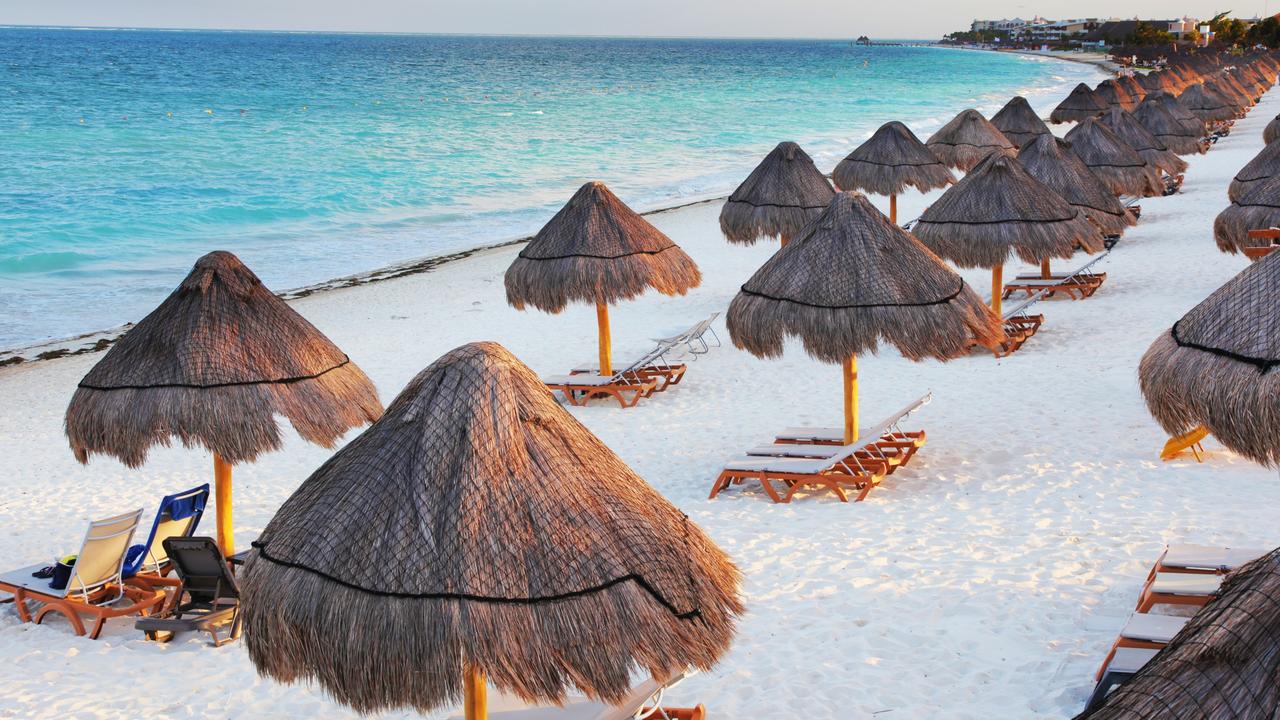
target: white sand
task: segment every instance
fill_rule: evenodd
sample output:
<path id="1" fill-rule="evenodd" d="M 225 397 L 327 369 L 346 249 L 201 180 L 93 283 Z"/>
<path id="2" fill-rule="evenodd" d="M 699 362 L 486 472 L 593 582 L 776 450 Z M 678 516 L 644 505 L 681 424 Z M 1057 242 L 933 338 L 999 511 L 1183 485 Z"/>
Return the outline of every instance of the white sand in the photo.
<path id="1" fill-rule="evenodd" d="M 1180 196 L 1143 200 L 1144 216 L 1103 264 L 1110 279 L 1092 300 L 1044 302 L 1045 328 L 1011 359 L 977 355 L 946 364 L 906 362 L 891 349 L 860 361 L 863 419 L 870 423 L 931 387 L 936 399 L 910 421 L 931 438 L 911 466 L 890 477 L 865 503 L 842 505 L 829 496 L 805 495 L 789 506 L 772 504 L 753 486 L 707 501 L 706 494 L 721 460 L 789 425 L 838 423 L 839 373 L 791 346 L 783 360 L 764 362 L 726 345 L 694 363 L 682 385 L 626 411 L 605 403 L 573 411 L 643 476 L 708 530 L 744 570 L 748 608 L 735 645 L 716 670 L 688 681 L 669 696 L 673 704 L 706 703 L 714 718 L 909 718 L 1072 717 L 1089 694 L 1093 672 L 1134 603 L 1145 572 L 1166 541 L 1275 546 L 1280 540 L 1274 520 L 1280 489 L 1276 474 L 1234 456 L 1210 440 L 1207 462 L 1157 460 L 1165 437 L 1146 411 L 1135 380 L 1139 358 L 1156 335 L 1247 263 L 1216 251 L 1210 230 L 1232 174 L 1262 147 L 1261 128 L 1280 108 L 1275 92 L 1206 156 L 1193 158 Z M 195 636 L 165 646 L 146 642 L 127 620 L 112 621 L 100 641 L 74 637 L 60 617 L 41 627 L 20 624 L 11 605 L 0 606 L 0 654 L 8 669 L 0 690 L 0 717 L 349 717 L 314 688 L 280 686 L 258 679 L 240 643 L 214 650 Z M 301 299 L 294 305 L 366 369 L 388 403 L 410 377 L 449 349 L 472 340 L 499 340 L 539 372 L 556 373 L 593 355 L 595 318 L 586 307 L 555 316 L 511 310 L 504 301 L 502 275 L 517 249 L 506 248 L 403 279 Z M 109 458 L 78 466 L 62 434 L 62 413 L 77 381 L 99 357 L 92 354 L 0 370 L 0 558 L 13 567 L 75 551 L 86 521 L 141 505 L 150 516 L 160 495 L 209 480 L 211 464 L 205 451 L 157 449 L 143 469 L 132 472 Z M 705 284 L 687 297 L 648 296 L 613 310 L 614 333 L 619 354 L 727 306 L 740 284 L 769 256 L 775 246 L 729 247 L 718 234 L 716 202 L 652 217 L 702 266 Z M 330 454 L 292 437 L 285 449 L 237 471 L 236 534 L 242 546 L 255 537 L 284 499 Z M 901 217 L 917 216 L 925 198 L 905 197 Z M 964 274 L 985 295 L 990 275 L 980 270 Z"/>

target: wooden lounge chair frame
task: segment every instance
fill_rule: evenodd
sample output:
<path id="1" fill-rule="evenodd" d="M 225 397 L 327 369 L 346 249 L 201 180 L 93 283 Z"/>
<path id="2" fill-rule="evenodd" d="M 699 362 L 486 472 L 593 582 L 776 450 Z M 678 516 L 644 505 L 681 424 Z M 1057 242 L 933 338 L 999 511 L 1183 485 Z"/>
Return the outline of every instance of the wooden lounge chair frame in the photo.
<path id="1" fill-rule="evenodd" d="M 20 621 L 40 624 L 49 613 L 58 612 L 65 616 L 78 636 L 87 634 L 81 615 L 93 618 L 95 622 L 89 634 L 90 639 L 97 639 L 107 619 L 129 615 L 145 615 L 165 600 L 165 593 L 146 586 L 131 585 L 122 578 L 125 554 L 143 511 L 138 510 L 91 523 L 65 590 L 44 589 L 31 579 L 31 571 L 40 568 L 36 566 L 18 569 L 6 575 L 10 580 L 0 578 L 0 589 L 11 593 Z M 90 576 L 82 577 L 80 567 L 87 564 L 101 566 L 104 562 L 113 569 L 95 569 Z M 33 615 L 26 604 L 28 600 L 42 605 Z M 86 558 L 95 560 L 91 564 Z"/>
<path id="2" fill-rule="evenodd" d="M 1008 309 L 1003 315 L 1004 328 L 1006 339 L 996 347 L 990 349 L 995 358 L 1006 357 L 1020 349 L 1025 342 L 1036 334 L 1044 322 L 1044 314 L 1030 314 L 1029 308 L 1044 298 L 1049 290 L 1042 289 L 1029 295 L 1015 306 Z M 975 340 L 971 343 L 971 348 L 981 347 Z"/>
<path id="3" fill-rule="evenodd" d="M 1169 643 L 1158 641 L 1129 637 L 1126 637 L 1121 633 L 1105 657 L 1095 676 L 1095 682 L 1100 682 L 1117 651 L 1122 648 L 1148 649 L 1159 650 L 1165 647 Z M 1154 616 L 1158 617 L 1170 617 L 1176 619 L 1172 616 Z M 1189 620 L 1189 618 L 1180 618 L 1184 620 Z"/>
<path id="4" fill-rule="evenodd" d="M 1090 269 L 1110 252 L 1103 252 L 1083 265 L 1068 273 L 1054 274 L 1048 278 L 1044 278 L 1037 274 L 1021 274 L 1016 276 L 1014 281 L 1005 285 L 1003 289 L 1002 297 L 1007 299 L 1016 292 L 1025 292 L 1029 297 L 1043 291 L 1045 297 L 1051 297 L 1058 292 L 1062 292 L 1072 299 L 1084 299 L 1092 296 L 1099 289 L 1106 279 L 1106 273 L 1091 272 Z"/>
<path id="5" fill-rule="evenodd" d="M 1181 605 L 1197 607 L 1202 606 L 1217 596 L 1217 592 L 1160 592 L 1155 589 L 1161 575 L 1203 576 L 1203 573 L 1160 573 L 1146 583 L 1135 606 L 1136 612 L 1147 613 L 1156 605 L 1166 604 L 1171 605 Z"/>
<path id="6" fill-rule="evenodd" d="M 1243 248 L 1242 252 L 1252 261 L 1257 261 L 1268 255 L 1280 245 L 1280 228 L 1272 228 L 1249 230 L 1247 234 L 1249 239 L 1270 241 L 1265 245 Z"/>
<path id="7" fill-rule="evenodd" d="M 239 638 L 241 627 L 239 592 L 229 565 L 213 539 L 205 537 L 177 537 L 164 540 L 165 552 L 173 559 L 180 581 L 164 608 L 154 616 L 141 618 L 134 625 L 150 639 L 166 642 L 179 632 L 188 631 L 206 632 L 210 637 L 213 646 L 218 647 Z M 229 628 L 225 634 L 219 631 L 223 628 Z"/>
<path id="8" fill-rule="evenodd" d="M 929 392 L 916 399 L 881 423 L 883 430 L 873 444 L 876 451 L 887 458 L 895 458 L 889 469 L 890 475 L 898 467 L 905 467 L 914 456 L 927 442 L 927 435 L 924 430 L 908 431 L 902 429 L 901 423 L 915 411 L 932 401 L 932 393 Z M 814 434 L 780 434 L 775 437 L 774 443 L 780 445 L 838 446 L 843 444 L 842 429 L 832 428 L 810 428 Z"/>

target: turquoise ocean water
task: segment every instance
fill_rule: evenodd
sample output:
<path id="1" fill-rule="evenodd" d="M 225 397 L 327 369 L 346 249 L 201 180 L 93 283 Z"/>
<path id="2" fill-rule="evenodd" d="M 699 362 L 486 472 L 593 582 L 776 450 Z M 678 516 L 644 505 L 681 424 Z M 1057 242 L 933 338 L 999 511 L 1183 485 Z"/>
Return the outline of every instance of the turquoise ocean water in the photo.
<path id="1" fill-rule="evenodd" d="M 1097 78 L 1091 67 L 1012 55 L 918 47 L 856 47 L 847 42 L 421 36 L 0 28 L 0 349 L 109 327 L 140 318 L 172 289 L 197 256 L 215 248 L 235 251 L 277 291 L 409 259 L 490 244 L 535 231 L 587 179 L 602 179 L 634 207 L 643 209 L 726 192 L 779 140 L 798 140 L 826 171 L 881 123 L 900 118 L 924 136 L 966 106 L 991 112 L 1016 92 L 1047 108 L 1079 80 Z"/>

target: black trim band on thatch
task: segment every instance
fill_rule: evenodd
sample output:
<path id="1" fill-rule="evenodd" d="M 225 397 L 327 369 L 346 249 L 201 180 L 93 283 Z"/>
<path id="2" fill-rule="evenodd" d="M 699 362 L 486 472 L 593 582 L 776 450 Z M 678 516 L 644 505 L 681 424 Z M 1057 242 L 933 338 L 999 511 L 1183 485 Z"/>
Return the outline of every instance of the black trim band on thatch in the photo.
<path id="1" fill-rule="evenodd" d="M 405 599 L 427 599 L 458 600 L 502 604 L 531 605 L 564 601 L 597 593 L 628 581 L 633 581 L 652 596 L 658 602 L 678 619 L 684 620 L 701 619 L 700 609 L 681 612 L 641 576 L 633 573 L 610 580 L 595 586 L 569 592 L 533 598 L 513 598 L 486 596 L 468 593 L 441 592 L 431 593 L 409 593 L 378 590 L 363 587 L 316 569 L 297 563 L 273 557 L 266 553 L 266 544 L 255 540 L 250 543 L 263 559 L 278 565 L 308 572 L 351 589 L 377 596 Z"/>
<path id="2" fill-rule="evenodd" d="M 519 258 L 530 260 L 557 260 L 575 258 L 589 258 L 610 260 L 639 255 L 656 255 L 671 249 L 679 247 L 673 243 L 673 244 L 654 250 L 640 250 L 614 255 L 604 255 L 581 253 L 562 255 L 535 257 L 525 255 L 523 249 L 518 255 Z"/>
<path id="3" fill-rule="evenodd" d="M 735 200 L 730 198 L 725 203 L 739 203 L 759 208 L 764 207 L 791 208 L 805 210 L 825 209 L 826 205 L 807 206 L 791 204 L 765 203 L 757 203 L 746 200 Z"/>
<path id="4" fill-rule="evenodd" d="M 1257 358 L 1238 354 L 1230 351 L 1198 344 L 1181 339 L 1178 334 L 1178 325 L 1182 320 L 1178 320 L 1170 330 L 1170 334 L 1175 343 L 1179 346 L 1198 350 L 1244 363 L 1253 365 L 1259 369 L 1260 373 L 1264 374 L 1280 364 L 1280 359 L 1273 359 Z"/>
<path id="5" fill-rule="evenodd" d="M 985 221 L 945 220 L 920 220 L 920 222 L 932 225 L 971 225 L 975 226 L 982 225 L 996 225 L 1010 223 L 1016 223 L 1035 224 L 1069 222 L 1077 219 L 1081 215 L 1077 214 L 1066 218 L 1057 218 L 1035 219 L 1031 220 L 1018 218 L 1000 219 Z"/>
<path id="6" fill-rule="evenodd" d="M 774 296 L 768 294 L 750 290 L 745 285 L 741 287 L 741 292 L 746 294 L 779 302 L 786 302 L 802 306 L 823 309 L 847 309 L 885 307 L 913 307 L 939 305 L 947 303 L 958 297 L 963 292 L 965 285 L 961 278 L 959 286 L 955 292 L 948 296 L 934 301 L 910 303 L 883 303 L 839 305 L 824 305 L 786 298 Z"/>
<path id="7" fill-rule="evenodd" d="M 845 158 L 849 163 L 861 163 L 883 167 L 897 168 L 898 167 L 919 167 L 944 166 L 941 162 L 936 160 L 928 162 L 916 163 L 912 162 L 892 163 L 884 163 L 871 160 L 854 158 L 853 159 Z"/>
<path id="8" fill-rule="evenodd" d="M 342 368 L 351 362 L 348 356 L 344 355 L 343 361 L 331 367 L 314 374 L 284 378 L 203 384 L 191 383 L 162 383 L 143 385 L 126 385 L 102 386 L 87 384 L 82 380 L 77 386 L 81 388 L 104 391 L 131 389 L 135 390 L 167 388 L 181 388 L 204 389 L 272 384 L 288 384 L 307 380 L 316 379 L 332 371 Z"/>

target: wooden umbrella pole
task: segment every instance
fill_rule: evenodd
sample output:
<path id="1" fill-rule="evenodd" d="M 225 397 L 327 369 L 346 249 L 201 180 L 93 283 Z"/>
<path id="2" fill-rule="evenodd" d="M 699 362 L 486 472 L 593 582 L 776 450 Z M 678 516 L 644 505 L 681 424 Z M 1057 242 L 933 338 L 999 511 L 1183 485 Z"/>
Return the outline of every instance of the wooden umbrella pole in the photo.
<path id="1" fill-rule="evenodd" d="M 780 243 L 781 247 L 785 247 L 789 240 L 789 236 L 784 234 L 780 234 Z"/>
<path id="2" fill-rule="evenodd" d="M 1051 277 L 1050 262 L 1047 258 L 1041 261 L 1040 269 L 1041 271 L 1041 276 L 1043 279 L 1047 279 Z"/>
<path id="3" fill-rule="evenodd" d="M 997 317 L 1002 317 L 1002 305 L 1003 283 L 1002 277 L 1003 265 L 997 265 L 992 270 L 992 289 L 991 308 Z"/>
<path id="4" fill-rule="evenodd" d="M 851 356 L 843 362 L 844 440 L 845 445 L 851 444 L 858 439 L 858 410 L 857 369 L 856 356 Z"/>
<path id="5" fill-rule="evenodd" d="M 604 304 L 596 304 L 598 328 L 599 358 L 599 371 L 602 376 L 608 377 L 613 375 L 611 356 L 611 342 L 608 306 Z"/>
<path id="6" fill-rule="evenodd" d="M 897 205 L 896 194 L 890 194 L 889 198 L 890 218 L 891 222 L 895 225 L 897 225 Z"/>
<path id="7" fill-rule="evenodd" d="M 478 667 L 468 664 L 464 674 L 464 715 L 466 720 L 487 720 L 487 691 L 485 674 Z"/>
<path id="8" fill-rule="evenodd" d="M 224 460 L 219 454 L 214 453 L 215 496 L 216 508 L 216 532 L 218 544 L 225 557 L 229 557 L 235 554 L 233 532 L 232 475 L 232 465 Z"/>

